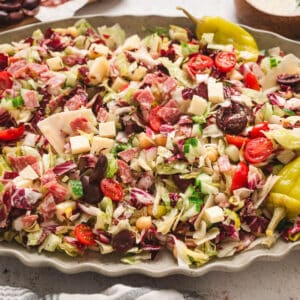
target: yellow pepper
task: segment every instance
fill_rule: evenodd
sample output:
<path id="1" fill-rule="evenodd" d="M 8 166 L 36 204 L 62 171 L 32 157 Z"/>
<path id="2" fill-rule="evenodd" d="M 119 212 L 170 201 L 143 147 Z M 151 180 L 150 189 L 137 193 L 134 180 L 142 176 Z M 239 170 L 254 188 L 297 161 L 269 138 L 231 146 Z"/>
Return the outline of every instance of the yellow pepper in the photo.
<path id="1" fill-rule="evenodd" d="M 300 156 L 285 166 L 278 174 L 280 177 L 274 186 L 270 194 L 267 204 L 267 206 L 271 208 L 274 207 L 285 207 L 288 217 L 292 218 L 300 214 Z"/>
<path id="2" fill-rule="evenodd" d="M 199 40 L 201 39 L 203 33 L 214 33 L 214 43 L 226 45 L 229 44 L 233 45 L 236 51 L 239 55 L 241 59 L 249 61 L 256 61 L 259 53 L 257 45 L 255 40 L 251 34 L 237 24 L 231 22 L 224 19 L 220 17 L 214 16 L 206 16 L 201 19 L 197 19 L 184 9 L 178 6 L 177 9 L 182 10 L 196 25 L 196 35 Z M 247 55 L 247 58 L 242 55 L 242 52 L 248 52 L 251 56 Z"/>

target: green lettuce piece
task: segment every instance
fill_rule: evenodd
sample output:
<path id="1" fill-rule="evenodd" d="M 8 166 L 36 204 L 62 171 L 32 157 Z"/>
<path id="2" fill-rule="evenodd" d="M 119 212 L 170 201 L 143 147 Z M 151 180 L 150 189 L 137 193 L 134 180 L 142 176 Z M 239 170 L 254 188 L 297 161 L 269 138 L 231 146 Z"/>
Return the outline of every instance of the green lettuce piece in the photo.
<path id="1" fill-rule="evenodd" d="M 27 242 L 27 246 L 34 246 L 39 245 L 39 242 L 41 237 L 43 233 L 43 229 L 39 229 L 38 231 L 28 233 L 27 238 L 28 238 Z"/>
<path id="2" fill-rule="evenodd" d="M 81 35 L 85 34 L 88 29 L 93 27 L 84 19 L 82 19 L 78 21 L 75 24 L 75 26 L 79 34 Z"/>
<path id="3" fill-rule="evenodd" d="M 105 43 L 109 48 L 114 49 L 120 46 L 124 43 L 126 36 L 125 32 L 118 23 L 110 27 L 104 26 L 98 27 L 98 31 L 100 35 L 103 39 Z"/>
<path id="4" fill-rule="evenodd" d="M 192 85 L 190 81 L 188 79 L 187 75 L 179 66 L 172 62 L 169 58 L 165 57 L 161 57 L 158 59 L 169 72 L 170 76 L 177 79 L 182 85 L 189 87 Z"/>
<path id="5" fill-rule="evenodd" d="M 163 216 L 161 220 L 156 221 L 157 231 L 163 234 L 168 234 L 170 231 L 173 225 L 178 214 L 178 210 L 175 208 L 173 208 L 169 213 L 164 216 Z"/>
<path id="6" fill-rule="evenodd" d="M 199 45 L 193 44 L 189 44 L 185 42 L 181 42 L 181 51 L 183 56 L 186 57 L 194 53 L 200 52 L 199 51 Z"/>
<path id="7" fill-rule="evenodd" d="M 11 169 L 9 165 L 5 159 L 3 155 L 0 155 L 0 176 L 2 176 L 5 171 L 11 171 Z"/>
<path id="8" fill-rule="evenodd" d="M 272 130 L 265 132 L 265 134 L 268 138 L 273 139 L 282 146 L 286 149 L 293 150 L 300 150 L 300 135 L 295 133 L 293 130 L 281 128 L 282 129 Z"/>
<path id="9" fill-rule="evenodd" d="M 156 170 L 157 170 L 157 174 L 162 175 L 166 175 L 181 174 L 188 173 L 188 164 L 184 162 L 177 162 L 168 165 L 166 164 L 161 164 L 157 165 Z"/>
<path id="10" fill-rule="evenodd" d="M 107 154 L 108 166 L 106 172 L 106 177 L 108 178 L 112 178 L 116 173 L 118 169 L 118 166 L 117 161 L 113 155 L 114 154 Z"/>
<path id="11" fill-rule="evenodd" d="M 40 246 L 38 249 L 38 251 L 40 254 L 43 250 L 51 252 L 54 252 L 60 244 L 61 242 L 61 238 L 58 236 L 52 233 L 50 233 L 45 240 Z"/>

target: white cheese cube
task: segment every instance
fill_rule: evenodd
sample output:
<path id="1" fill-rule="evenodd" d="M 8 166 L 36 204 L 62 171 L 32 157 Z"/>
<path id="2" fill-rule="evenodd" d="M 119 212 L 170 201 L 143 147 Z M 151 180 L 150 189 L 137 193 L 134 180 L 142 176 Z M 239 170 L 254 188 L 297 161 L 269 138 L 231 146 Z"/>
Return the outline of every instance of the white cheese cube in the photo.
<path id="1" fill-rule="evenodd" d="M 35 171 L 29 164 L 28 166 L 23 169 L 23 170 L 19 172 L 19 175 L 25 179 L 26 179 L 34 180 L 40 177 L 38 175 Z"/>
<path id="2" fill-rule="evenodd" d="M 140 47 L 140 45 L 141 41 L 139 36 L 137 35 L 133 35 L 129 37 L 128 37 L 125 41 L 122 47 L 123 50 L 128 50 L 139 49 Z"/>
<path id="3" fill-rule="evenodd" d="M 116 136 L 116 131 L 115 122 L 113 121 L 108 121 L 110 122 L 100 123 L 99 124 L 99 135 L 102 137 L 112 138 Z"/>
<path id="4" fill-rule="evenodd" d="M 102 57 L 97 57 L 92 63 L 89 69 L 89 78 L 92 84 L 97 84 L 102 82 L 104 78 L 108 76 L 109 74 L 109 63 L 106 58 L 101 56 Z"/>
<path id="5" fill-rule="evenodd" d="M 102 44 L 92 44 L 89 49 L 89 55 L 91 58 L 95 58 L 101 56 L 107 57 L 105 56 L 107 56 L 109 52 L 109 48 L 106 46 Z"/>
<path id="6" fill-rule="evenodd" d="M 70 141 L 71 149 L 72 154 L 77 154 L 87 152 L 89 152 L 91 148 L 90 145 L 88 137 L 84 136 L 73 136 L 75 137 L 70 137 Z"/>
<path id="7" fill-rule="evenodd" d="M 224 213 L 221 207 L 217 206 L 213 206 L 206 209 L 205 209 L 204 213 L 204 217 L 209 223 L 214 224 L 212 223 L 222 222 L 224 219 Z"/>
<path id="8" fill-rule="evenodd" d="M 32 187 L 32 180 L 28 179 L 24 179 L 22 176 L 18 176 L 12 180 L 14 184 L 17 188 L 28 188 Z"/>
<path id="9" fill-rule="evenodd" d="M 222 82 L 216 82 L 214 78 L 209 78 L 208 83 L 208 98 L 211 103 L 216 104 L 224 102 L 224 99 L 223 86 Z"/>
<path id="10" fill-rule="evenodd" d="M 51 71 L 56 71 L 60 70 L 63 66 L 63 64 L 61 58 L 58 56 L 54 57 L 53 57 L 46 60 L 46 62 Z"/>
<path id="11" fill-rule="evenodd" d="M 196 115 L 200 116 L 204 114 L 207 108 L 207 101 L 203 98 L 196 95 L 194 95 L 190 103 L 189 107 L 187 111 L 187 113 Z"/>
<path id="12" fill-rule="evenodd" d="M 93 154 L 99 154 L 101 151 L 103 154 L 107 153 L 113 148 L 114 144 L 114 140 L 112 139 L 103 137 L 95 136 L 92 141 L 91 152 Z"/>

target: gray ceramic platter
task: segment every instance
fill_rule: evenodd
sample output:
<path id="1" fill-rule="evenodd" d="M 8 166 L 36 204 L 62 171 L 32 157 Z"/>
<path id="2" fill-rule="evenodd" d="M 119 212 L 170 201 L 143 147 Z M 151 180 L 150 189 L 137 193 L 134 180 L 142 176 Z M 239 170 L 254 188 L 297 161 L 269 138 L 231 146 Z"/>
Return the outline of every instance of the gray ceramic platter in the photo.
<path id="1" fill-rule="evenodd" d="M 144 274 L 153 277 L 162 277 L 175 274 L 182 274 L 195 277 L 200 276 L 211 271 L 225 271 L 229 272 L 238 271 L 246 267 L 256 260 L 277 260 L 285 256 L 291 251 L 300 247 L 300 241 L 295 243 L 286 243 L 279 240 L 273 248 L 269 249 L 252 249 L 228 258 L 213 260 L 200 268 L 194 269 L 179 267 L 173 257 L 166 251 L 159 254 L 154 261 L 141 263 L 134 265 L 127 265 L 120 263 L 119 257 L 112 255 L 101 256 L 100 254 L 91 252 L 82 257 L 72 258 L 60 253 L 52 254 L 45 253 L 39 254 L 34 251 L 28 250 L 14 243 L 0 243 L 0 256 L 12 256 L 17 258 L 23 263 L 28 266 L 34 267 L 51 266 L 65 273 L 76 273 L 90 271 L 97 272 L 109 276 L 120 276 L 128 274 L 137 273 Z M 131 15 L 123 16 L 100 16 L 99 15 L 74 18 L 46 23 L 39 23 L 0 33 L 0 43 L 16 41 L 31 35 L 33 31 L 39 28 L 44 30 L 50 27 L 64 27 L 69 26 L 81 18 L 86 18 L 93 26 L 107 25 L 109 26 L 118 23 L 125 29 L 128 35 L 137 33 L 143 36 L 148 30 L 157 26 L 167 26 L 170 24 L 189 27 L 193 26 L 188 19 L 181 17 L 170 17 L 153 15 L 151 16 L 135 16 Z M 266 49 L 278 46 L 287 53 L 293 53 L 300 58 L 300 43 L 285 38 L 277 34 L 244 26 L 255 37 L 260 49 Z"/>

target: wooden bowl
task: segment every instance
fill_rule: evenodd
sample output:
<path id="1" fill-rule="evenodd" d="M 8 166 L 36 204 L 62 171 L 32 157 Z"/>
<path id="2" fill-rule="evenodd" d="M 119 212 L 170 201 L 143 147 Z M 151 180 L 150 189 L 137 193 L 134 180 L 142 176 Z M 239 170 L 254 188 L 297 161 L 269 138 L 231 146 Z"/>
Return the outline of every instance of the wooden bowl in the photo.
<path id="1" fill-rule="evenodd" d="M 299 39 L 300 37 L 300 15 L 277 15 L 263 11 L 257 8 L 251 4 L 246 0 L 234 0 L 235 4 L 236 14 L 241 23 L 248 25 L 253 27 L 271 31 L 276 32 L 290 38 Z"/>

